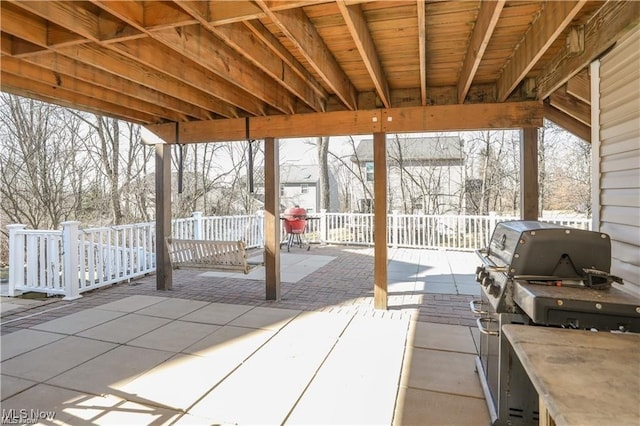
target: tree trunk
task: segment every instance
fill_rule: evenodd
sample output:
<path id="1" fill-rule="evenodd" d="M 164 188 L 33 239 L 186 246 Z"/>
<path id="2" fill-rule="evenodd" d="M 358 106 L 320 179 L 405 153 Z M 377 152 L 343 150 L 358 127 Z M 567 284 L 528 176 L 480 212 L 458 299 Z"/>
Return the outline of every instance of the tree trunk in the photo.
<path id="1" fill-rule="evenodd" d="M 330 137 L 319 137 L 317 142 L 319 171 L 320 185 L 320 208 L 323 209 L 330 210 L 330 193 L 329 174 L 328 157 Z"/>

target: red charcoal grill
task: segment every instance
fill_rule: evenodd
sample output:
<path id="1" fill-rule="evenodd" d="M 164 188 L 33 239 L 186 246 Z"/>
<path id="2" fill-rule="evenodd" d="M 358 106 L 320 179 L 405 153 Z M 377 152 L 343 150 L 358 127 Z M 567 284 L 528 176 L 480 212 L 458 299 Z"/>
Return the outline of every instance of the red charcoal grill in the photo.
<path id="1" fill-rule="evenodd" d="M 293 244 L 298 244 L 301 249 L 303 247 L 302 234 L 305 233 L 307 221 L 307 213 L 305 208 L 297 207 L 287 208 L 284 213 L 283 218 L 285 230 L 287 234 L 287 250 L 288 252 Z M 309 250 L 311 246 L 307 246 L 307 250 Z"/>

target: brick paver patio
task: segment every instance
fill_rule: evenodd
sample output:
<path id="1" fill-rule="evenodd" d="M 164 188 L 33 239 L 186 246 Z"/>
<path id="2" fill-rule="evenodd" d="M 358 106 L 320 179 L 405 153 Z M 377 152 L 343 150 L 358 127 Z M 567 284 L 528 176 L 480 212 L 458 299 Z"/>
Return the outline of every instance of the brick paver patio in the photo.
<path id="1" fill-rule="evenodd" d="M 49 298 L 39 303 L 25 303 L 14 309 L 2 311 L 2 335 L 79 311 L 133 295 L 151 295 L 212 302 L 313 311 L 359 313 L 375 317 L 408 318 L 419 321 L 458 325 L 474 326 L 475 320 L 469 309 L 469 301 L 477 294 L 478 286 L 474 281 L 475 257 L 473 253 L 430 250 L 389 249 L 388 286 L 389 308 L 386 312 L 373 310 L 373 280 L 374 260 L 372 247 L 356 247 L 314 246 L 310 251 L 291 249 L 291 255 L 332 256 L 333 260 L 294 283 L 281 282 L 281 301 L 265 301 L 264 281 L 247 279 L 241 274 L 225 276 L 215 276 L 202 270 L 174 270 L 172 291 L 158 291 L 155 287 L 155 274 L 85 293 L 81 299 L 66 302 L 58 298 Z M 15 303 L 16 299 L 4 298 L 3 303 Z"/>

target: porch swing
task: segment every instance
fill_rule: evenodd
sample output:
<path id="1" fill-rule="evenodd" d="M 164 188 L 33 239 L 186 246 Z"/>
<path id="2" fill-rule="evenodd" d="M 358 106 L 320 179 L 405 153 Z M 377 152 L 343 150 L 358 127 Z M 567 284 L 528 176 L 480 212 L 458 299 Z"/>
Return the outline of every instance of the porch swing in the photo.
<path id="1" fill-rule="evenodd" d="M 246 275 L 254 268 L 264 264 L 264 260 L 260 262 L 251 261 L 250 257 L 264 251 L 260 249 L 247 249 L 244 240 L 235 241 L 183 239 L 176 239 L 168 236 L 165 240 L 171 264 L 173 269 L 190 268 L 224 271 L 241 271 Z M 248 180 L 249 192 L 253 194 L 253 158 L 252 145 L 254 141 L 249 138 L 249 121 L 247 117 L 246 122 L 246 129 L 248 145 Z M 181 194 L 183 189 L 183 170 L 184 144 L 179 144 L 179 126 L 176 122 L 176 140 L 179 155 L 178 174 L 178 193 Z"/>

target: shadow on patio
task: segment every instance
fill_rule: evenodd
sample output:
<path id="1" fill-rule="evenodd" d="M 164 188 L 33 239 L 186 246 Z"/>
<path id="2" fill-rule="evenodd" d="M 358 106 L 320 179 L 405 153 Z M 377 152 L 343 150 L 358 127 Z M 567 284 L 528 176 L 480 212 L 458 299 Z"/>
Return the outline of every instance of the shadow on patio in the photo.
<path id="1" fill-rule="evenodd" d="M 473 362 L 477 340 L 468 303 L 477 289 L 473 286 L 474 254 L 400 249 L 389 251 L 389 311 L 375 311 L 372 304 L 373 254 L 370 248 L 313 247 L 310 252 L 282 253 L 282 300 L 266 303 L 259 269 L 246 276 L 197 271 L 175 271 L 173 291 L 157 292 L 153 276 L 91 292 L 73 302 L 58 301 L 41 306 L 2 312 L 2 413 L 21 414 L 20 409 L 45 418 L 48 411 L 55 411 L 57 424 L 210 424 L 214 423 L 265 424 L 484 424 L 490 423 Z M 42 424 L 55 424 L 47 419 L 40 419 Z"/>

